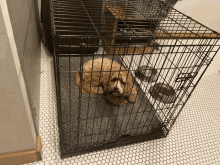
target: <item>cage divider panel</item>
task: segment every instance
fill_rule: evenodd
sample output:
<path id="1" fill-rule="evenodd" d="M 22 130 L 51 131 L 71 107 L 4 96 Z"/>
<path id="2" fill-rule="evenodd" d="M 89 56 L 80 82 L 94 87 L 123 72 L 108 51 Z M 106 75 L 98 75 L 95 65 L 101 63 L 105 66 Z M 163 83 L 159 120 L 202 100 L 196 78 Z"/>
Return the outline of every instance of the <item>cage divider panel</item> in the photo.
<path id="1" fill-rule="evenodd" d="M 52 29 L 54 29 L 53 39 L 55 54 L 54 58 L 59 129 L 60 133 L 60 138 L 61 158 L 67 157 L 93 151 L 130 144 L 147 140 L 155 139 L 167 136 L 178 116 L 219 49 L 219 45 L 216 45 L 220 37 L 219 33 L 212 30 L 180 12 L 169 6 L 165 2 L 158 0 L 136 1 L 130 0 L 73 0 L 69 1 L 61 0 L 51 0 L 52 10 Z M 119 63 L 131 74 L 133 83 L 137 86 L 137 92 L 138 98 L 135 103 L 130 103 L 120 106 L 116 106 L 109 102 L 107 94 L 83 94 L 75 82 L 75 76 L 79 71 L 84 74 L 83 66 L 87 61 L 96 59 L 98 58 L 107 58 Z M 147 81 L 136 76 L 136 72 L 140 66 L 147 66 L 151 68 L 142 69 L 144 76 L 148 76 L 152 69 L 156 70 L 158 77 L 152 82 Z M 164 102 L 172 96 L 176 96 L 174 102 Z"/>

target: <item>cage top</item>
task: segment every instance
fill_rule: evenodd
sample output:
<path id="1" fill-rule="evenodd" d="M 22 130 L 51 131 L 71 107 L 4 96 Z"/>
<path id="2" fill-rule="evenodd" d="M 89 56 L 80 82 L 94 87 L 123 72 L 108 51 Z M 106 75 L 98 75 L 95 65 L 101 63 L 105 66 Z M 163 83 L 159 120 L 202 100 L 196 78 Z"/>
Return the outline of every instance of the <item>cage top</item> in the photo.
<path id="1" fill-rule="evenodd" d="M 116 36 L 123 38 L 136 38 L 141 39 L 152 38 L 159 39 L 157 38 L 166 39 L 186 39 L 190 38 L 201 39 L 207 38 L 212 39 L 220 39 L 220 34 L 214 31 L 191 18 L 173 8 L 167 4 L 167 2 L 160 0 L 139 0 L 135 1 L 131 0 L 90 0 L 51 0 L 52 29 L 54 35 L 61 37 L 88 38 L 88 37 L 101 38 L 113 38 Z"/>

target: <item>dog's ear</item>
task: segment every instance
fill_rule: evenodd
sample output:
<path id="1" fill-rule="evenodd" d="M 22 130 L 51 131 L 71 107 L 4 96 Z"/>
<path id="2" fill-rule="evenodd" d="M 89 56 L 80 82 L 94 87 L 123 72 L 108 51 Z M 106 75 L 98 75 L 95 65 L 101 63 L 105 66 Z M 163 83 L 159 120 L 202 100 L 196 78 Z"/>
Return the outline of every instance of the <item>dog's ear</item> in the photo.
<path id="1" fill-rule="evenodd" d="M 135 102 L 137 99 L 137 91 L 136 86 L 137 85 L 133 84 L 132 77 L 129 73 L 128 76 L 125 86 L 125 88 L 124 92 L 127 96 L 125 97 L 127 97 L 129 102 Z"/>
<path id="2" fill-rule="evenodd" d="M 131 89 L 133 84 L 132 79 L 129 73 L 128 72 L 124 74 L 123 73 L 122 79 L 124 79 L 123 82 L 125 81 L 125 88 L 124 92 L 128 94 L 129 93 L 129 89 L 130 87 Z"/>
<path id="3" fill-rule="evenodd" d="M 126 77 L 122 76 L 121 79 L 124 84 L 126 83 Z"/>
<path id="4" fill-rule="evenodd" d="M 109 79 L 107 78 L 102 78 L 102 82 L 104 91 L 107 95 L 109 93 L 108 88 L 108 83 Z"/>
<path id="5" fill-rule="evenodd" d="M 120 80 L 125 84 L 127 79 L 127 72 L 123 71 L 122 71 L 119 76 Z"/>
<path id="6" fill-rule="evenodd" d="M 133 83 L 131 75 L 127 72 L 128 73 L 124 74 L 126 76 L 123 76 L 125 79 L 126 80 L 125 85 L 124 93 L 130 95 L 133 87 Z"/>
<path id="7" fill-rule="evenodd" d="M 103 72 L 102 72 L 101 71 L 100 80 L 100 84 L 104 84 L 105 79 L 106 81 L 107 73 Z"/>

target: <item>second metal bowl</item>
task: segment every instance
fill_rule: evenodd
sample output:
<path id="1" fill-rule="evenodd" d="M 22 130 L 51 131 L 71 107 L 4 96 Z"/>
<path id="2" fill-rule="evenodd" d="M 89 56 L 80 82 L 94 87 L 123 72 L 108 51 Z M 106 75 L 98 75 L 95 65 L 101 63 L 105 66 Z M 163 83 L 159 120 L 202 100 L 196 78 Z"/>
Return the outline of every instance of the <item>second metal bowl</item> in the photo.
<path id="1" fill-rule="evenodd" d="M 161 102 L 169 104 L 167 103 L 173 103 L 175 102 L 177 97 L 176 96 L 175 90 L 170 86 L 167 84 L 162 83 L 158 83 L 156 84 L 150 88 L 149 92 L 153 98 Z"/>

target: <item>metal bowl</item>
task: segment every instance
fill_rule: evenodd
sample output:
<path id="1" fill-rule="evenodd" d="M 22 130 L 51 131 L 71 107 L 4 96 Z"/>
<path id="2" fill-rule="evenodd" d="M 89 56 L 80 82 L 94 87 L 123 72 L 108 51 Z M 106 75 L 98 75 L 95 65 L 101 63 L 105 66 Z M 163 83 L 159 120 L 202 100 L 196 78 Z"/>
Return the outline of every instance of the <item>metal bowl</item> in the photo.
<path id="1" fill-rule="evenodd" d="M 158 73 L 156 69 L 148 66 L 139 66 L 137 70 L 135 72 L 135 76 L 142 81 L 151 82 L 155 82 L 157 79 L 159 74 Z"/>
<path id="2" fill-rule="evenodd" d="M 162 83 L 158 83 L 156 84 L 150 88 L 149 92 L 153 98 L 159 101 L 167 104 L 172 103 L 174 103 L 176 100 L 177 99 L 175 91 L 172 87 L 166 84 Z"/>

